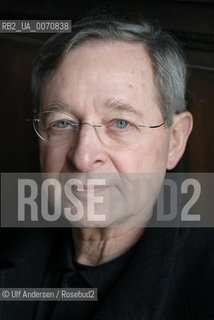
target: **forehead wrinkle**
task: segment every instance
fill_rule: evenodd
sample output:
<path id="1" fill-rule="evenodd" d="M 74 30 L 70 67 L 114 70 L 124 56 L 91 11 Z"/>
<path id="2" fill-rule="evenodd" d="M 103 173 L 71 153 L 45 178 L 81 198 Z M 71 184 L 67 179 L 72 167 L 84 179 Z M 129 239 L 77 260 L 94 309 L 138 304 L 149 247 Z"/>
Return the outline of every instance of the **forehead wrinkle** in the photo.
<path id="1" fill-rule="evenodd" d="M 142 117 L 143 115 L 143 113 L 137 110 L 132 106 L 124 100 L 120 99 L 113 98 L 109 98 L 104 104 L 105 108 L 109 110 L 118 111 L 124 111 L 129 114 L 136 116 Z"/>

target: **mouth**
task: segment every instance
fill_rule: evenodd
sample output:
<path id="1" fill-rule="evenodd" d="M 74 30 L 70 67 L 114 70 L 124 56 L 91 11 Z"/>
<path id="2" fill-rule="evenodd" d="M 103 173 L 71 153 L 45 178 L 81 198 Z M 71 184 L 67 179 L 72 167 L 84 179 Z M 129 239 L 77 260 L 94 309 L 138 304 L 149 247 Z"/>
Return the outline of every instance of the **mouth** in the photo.
<path id="1" fill-rule="evenodd" d="M 72 188 L 72 192 L 77 195 L 91 195 L 103 192 L 109 189 L 112 186 L 106 185 L 92 185 L 94 186 L 83 185 L 82 187 L 76 186 L 78 185 L 73 185 Z"/>

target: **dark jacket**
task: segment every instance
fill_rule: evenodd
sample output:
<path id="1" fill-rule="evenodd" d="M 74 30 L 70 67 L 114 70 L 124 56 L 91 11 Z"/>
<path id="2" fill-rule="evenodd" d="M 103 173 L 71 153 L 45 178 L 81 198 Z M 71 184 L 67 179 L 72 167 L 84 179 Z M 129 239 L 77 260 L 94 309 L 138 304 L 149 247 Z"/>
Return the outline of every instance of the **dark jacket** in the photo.
<path id="1" fill-rule="evenodd" d="M 114 284 L 104 301 L 100 304 L 92 318 L 96 320 L 100 319 L 125 320 L 139 319 L 146 320 L 214 320 L 214 231 L 210 228 L 184 228 L 180 229 L 172 228 L 147 228 L 141 239 L 140 239 L 130 260 Z M 44 282 L 51 255 L 57 255 L 56 263 L 60 261 L 59 244 L 63 244 L 68 229 L 26 229 L 8 232 L 4 231 L 1 253 L 1 287 L 59 287 L 58 276 L 54 275 L 55 283 Z M 0 320 L 32 320 L 42 320 L 40 311 L 42 302 L 1 302 Z"/>

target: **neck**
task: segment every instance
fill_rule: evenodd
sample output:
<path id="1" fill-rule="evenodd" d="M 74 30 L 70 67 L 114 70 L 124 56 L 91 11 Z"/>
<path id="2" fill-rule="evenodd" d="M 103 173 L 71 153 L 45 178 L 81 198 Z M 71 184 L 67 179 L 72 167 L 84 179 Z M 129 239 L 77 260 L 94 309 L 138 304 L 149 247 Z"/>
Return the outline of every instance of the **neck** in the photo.
<path id="1" fill-rule="evenodd" d="M 115 228 L 96 228 L 98 229 L 90 228 L 72 228 L 72 234 L 74 243 L 75 251 L 75 259 L 77 262 L 85 265 L 94 266 L 107 262 L 114 259 L 122 254 L 134 245 L 139 239 L 144 232 L 144 228 L 134 228 L 130 229 L 124 228 Z"/>

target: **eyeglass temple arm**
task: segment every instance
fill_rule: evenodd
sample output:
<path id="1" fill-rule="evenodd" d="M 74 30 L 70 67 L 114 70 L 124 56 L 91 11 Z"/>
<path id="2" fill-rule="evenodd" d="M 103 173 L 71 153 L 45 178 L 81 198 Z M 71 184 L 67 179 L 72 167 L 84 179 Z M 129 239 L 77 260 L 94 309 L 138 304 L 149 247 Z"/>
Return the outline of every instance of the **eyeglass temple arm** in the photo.
<path id="1" fill-rule="evenodd" d="M 158 125 L 149 126 L 142 124 L 137 125 L 141 127 L 152 128 L 156 128 L 160 127 L 164 125 L 165 121 L 164 122 Z"/>

